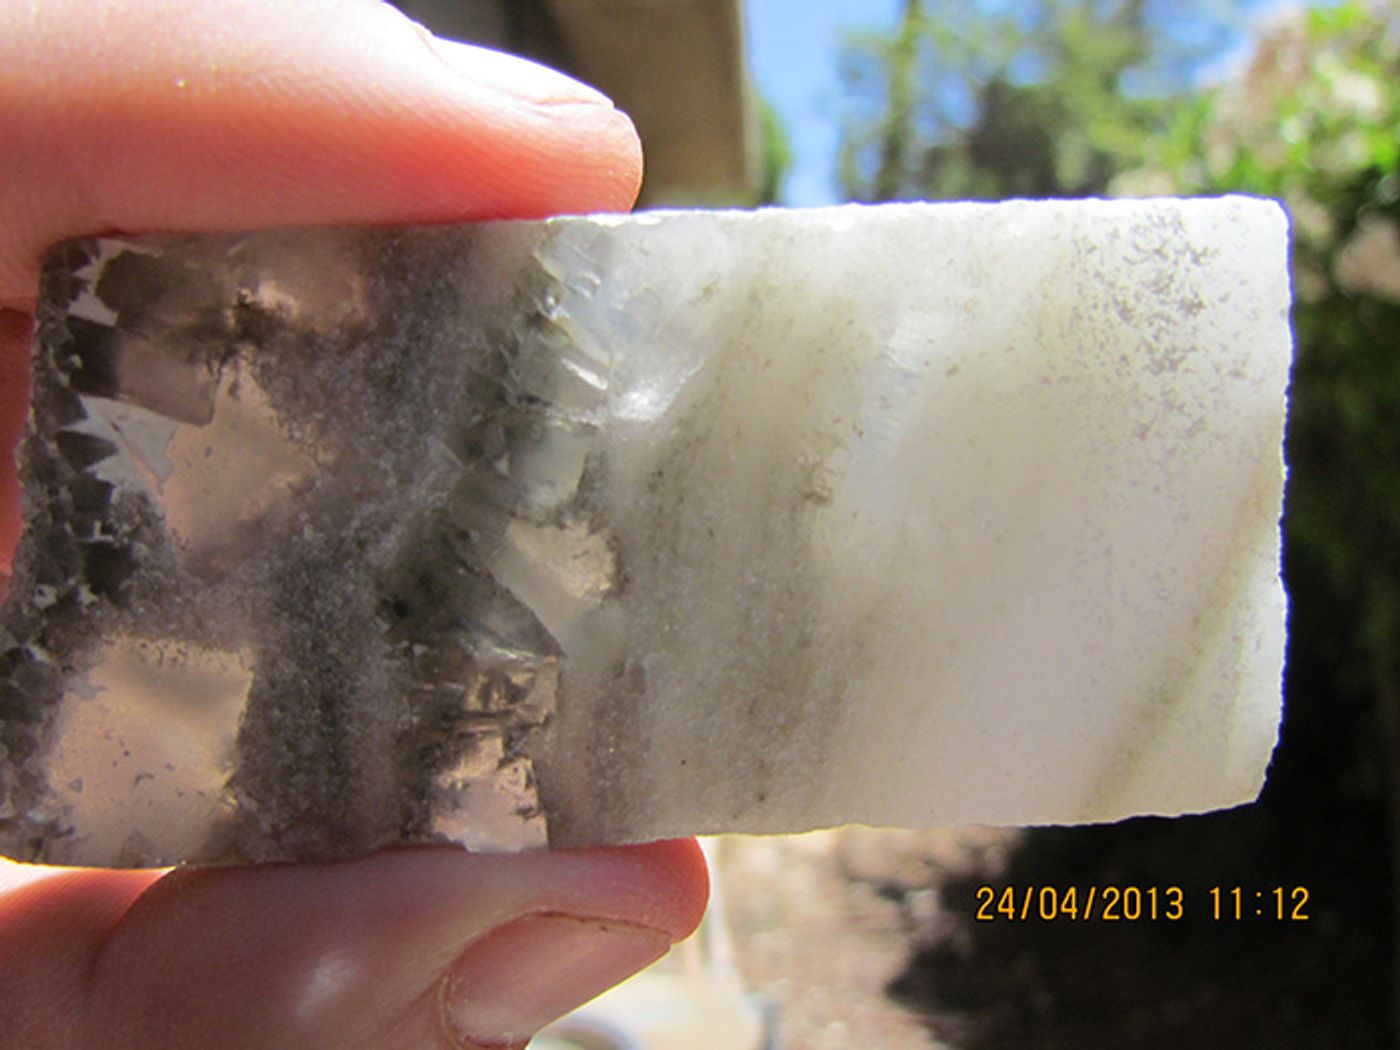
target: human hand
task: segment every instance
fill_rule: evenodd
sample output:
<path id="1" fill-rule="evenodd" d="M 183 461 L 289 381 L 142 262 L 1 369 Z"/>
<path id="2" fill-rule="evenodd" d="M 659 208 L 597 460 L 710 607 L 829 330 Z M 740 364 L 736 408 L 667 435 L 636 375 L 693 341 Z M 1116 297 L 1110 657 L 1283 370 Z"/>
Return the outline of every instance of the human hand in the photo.
<path id="1" fill-rule="evenodd" d="M 447 221 L 626 208 L 636 196 L 640 148 L 630 122 L 591 90 L 528 63 L 433 39 L 379 0 L 127 0 L 0 0 L 0 451 L 14 447 L 26 413 L 28 341 L 41 251 L 64 237 L 104 232 L 207 231 L 282 225 Z M 407 848 L 344 863 L 130 872 L 42 869 L 0 862 L 0 1032 L 6 1045 L 29 1048 L 518 1046 L 535 1029 L 651 961 L 695 926 L 705 903 L 705 871 L 699 850 L 689 841 L 628 848 L 483 857 L 452 848 Z M 18 489 L 10 456 L 0 454 L 0 588 L 19 532 Z"/>

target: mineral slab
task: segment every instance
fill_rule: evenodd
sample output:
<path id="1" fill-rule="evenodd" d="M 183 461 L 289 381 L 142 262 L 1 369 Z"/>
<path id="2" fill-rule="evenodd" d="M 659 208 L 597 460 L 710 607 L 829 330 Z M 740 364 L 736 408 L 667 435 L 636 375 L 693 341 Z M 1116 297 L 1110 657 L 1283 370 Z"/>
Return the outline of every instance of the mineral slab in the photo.
<path id="1" fill-rule="evenodd" d="M 127 866 L 341 856 L 404 841 L 446 841 L 489 850 L 636 841 L 707 831 L 783 832 L 853 821 L 881 825 L 1072 823 L 1207 810 L 1256 797 L 1279 723 L 1285 601 L 1278 574 L 1284 404 L 1290 357 L 1285 215 L 1269 201 L 1230 199 L 849 207 L 802 212 L 660 213 L 410 229 L 332 229 L 78 241 L 55 250 L 42 289 L 29 434 L 22 448 L 26 525 L 0 622 L 0 851 L 21 860 Z"/>

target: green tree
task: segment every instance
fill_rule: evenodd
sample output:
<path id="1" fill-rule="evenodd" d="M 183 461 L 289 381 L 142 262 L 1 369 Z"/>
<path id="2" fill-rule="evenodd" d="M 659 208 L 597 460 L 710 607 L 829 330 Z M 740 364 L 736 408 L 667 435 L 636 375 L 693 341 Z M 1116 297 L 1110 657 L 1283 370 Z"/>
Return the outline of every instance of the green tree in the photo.
<path id="1" fill-rule="evenodd" d="M 792 154 L 787 130 L 781 118 L 769 100 L 760 95 L 757 99 L 760 141 L 760 182 L 755 205 L 776 205 L 782 198 L 784 181 L 792 165 Z"/>
<path id="2" fill-rule="evenodd" d="M 894 33 L 853 36 L 843 54 L 841 73 L 851 105 L 845 116 L 839 170 L 845 195 L 858 200 L 929 199 L 997 199 L 1013 196 L 1085 196 L 1105 193 L 1115 174 L 1140 165 L 1147 138 L 1167 127 L 1175 96 L 1185 88 L 1191 69 L 1228 21 L 1224 15 L 1189 4 L 1154 5 L 1148 0 L 1046 0 L 1034 5 L 964 4 L 905 0 Z M 1195 27 L 1195 33 L 1163 34 L 1158 27 L 1167 17 Z M 1187 44 L 1190 35 L 1205 43 Z"/>

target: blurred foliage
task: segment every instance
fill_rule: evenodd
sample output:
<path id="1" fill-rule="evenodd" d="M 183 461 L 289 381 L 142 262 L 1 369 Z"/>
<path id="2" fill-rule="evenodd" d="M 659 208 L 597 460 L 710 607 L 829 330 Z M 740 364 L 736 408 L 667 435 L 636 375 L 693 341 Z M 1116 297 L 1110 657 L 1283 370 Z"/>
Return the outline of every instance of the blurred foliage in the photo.
<path id="1" fill-rule="evenodd" d="M 758 108 L 760 143 L 760 183 L 755 205 L 773 205 L 781 200 L 784 182 L 793 160 L 789 137 L 781 118 L 769 100 L 758 95 Z"/>
<path id="2" fill-rule="evenodd" d="M 1161 958 L 1185 952 L 1194 972 L 1216 967 L 1219 1024 L 1229 1004 L 1273 1002 L 1285 1024 L 1268 1045 L 1387 1045 L 1397 1041 L 1400 1005 L 1400 170 L 1400 11 L 1392 0 L 1354 0 L 1276 15 L 1253 39 L 1248 61 L 1210 89 L 1199 88 L 1199 65 L 1155 29 L 1151 0 L 1048 0 L 1032 16 L 993 6 L 990 16 L 907 0 L 896 33 L 852 40 L 843 65 L 854 99 L 843 141 L 840 173 L 856 199 L 1248 193 L 1281 199 L 1291 214 L 1296 356 L 1290 393 L 1284 568 L 1291 597 L 1286 720 L 1261 803 L 1239 811 L 1196 818 L 1033 833 L 1019 862 L 1025 880 L 1081 879 L 1131 870 L 1141 880 L 1297 879 L 1326 902 L 1327 920 L 1314 930 L 1277 931 L 1250 947 L 1250 958 L 1275 962 L 1268 977 L 1256 966 L 1227 969 L 1228 945 L 1206 930 L 1198 953 L 1180 941 L 1161 940 Z M 1124 970 L 1140 966 L 1139 984 L 1169 984 L 1161 965 L 1120 959 L 1107 941 L 1092 950 Z M 1042 983 L 1060 958 L 1082 958 L 1058 940 L 1037 957 Z M 1174 1032 L 1188 1043 L 1205 1031 L 1196 1012 Z M 1201 25 L 1213 25 L 1211 9 L 1195 9 Z"/>
<path id="3" fill-rule="evenodd" d="M 957 3 L 953 0 L 904 0 L 899 26 L 891 36 L 869 33 L 851 37 L 841 58 L 841 74 L 849 102 L 838 169 L 844 191 L 852 200 L 999 199 L 1011 196 L 1091 195 L 1105 192 L 1114 174 L 1141 165 L 1146 141 L 1169 126 L 1174 103 L 1204 59 L 1220 48 L 1235 22 L 1228 9 L 1205 0 L 1044 0 L 1037 4 Z"/>

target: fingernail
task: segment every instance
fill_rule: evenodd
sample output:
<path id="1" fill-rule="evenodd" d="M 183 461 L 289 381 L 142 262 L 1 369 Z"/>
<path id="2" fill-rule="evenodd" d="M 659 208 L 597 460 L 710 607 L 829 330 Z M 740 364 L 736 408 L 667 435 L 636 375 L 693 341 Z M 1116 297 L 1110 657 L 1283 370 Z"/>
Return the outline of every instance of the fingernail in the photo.
<path id="1" fill-rule="evenodd" d="M 543 1026 L 574 1009 L 661 957 L 670 947 L 670 938 L 658 931 L 616 922 L 551 914 L 524 917 L 505 924 L 471 945 L 456 963 L 443 984 L 441 1003 L 443 1022 L 450 1037 L 481 1047 L 515 1046 L 524 1042 Z"/>
<path id="2" fill-rule="evenodd" d="M 456 73 L 479 85 L 534 104 L 571 103 L 599 104 L 611 107 L 612 101 L 599 91 L 559 72 L 534 62 L 511 55 L 455 41 L 440 38 L 424 31 L 426 41 L 435 54 Z"/>

